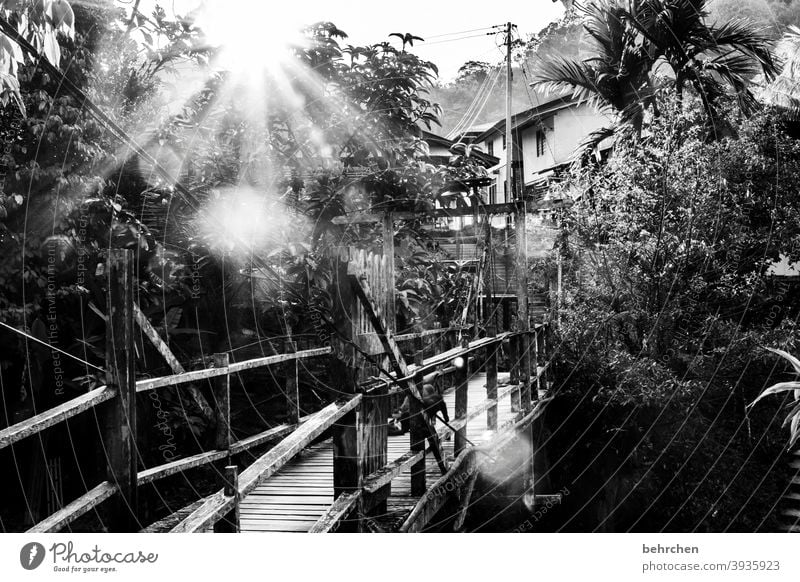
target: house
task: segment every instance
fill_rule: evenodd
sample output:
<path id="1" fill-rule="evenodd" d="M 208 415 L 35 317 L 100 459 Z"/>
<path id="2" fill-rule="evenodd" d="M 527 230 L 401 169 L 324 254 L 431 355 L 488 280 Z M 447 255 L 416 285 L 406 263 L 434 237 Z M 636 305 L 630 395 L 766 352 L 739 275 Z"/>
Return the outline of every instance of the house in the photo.
<path id="1" fill-rule="evenodd" d="M 541 198 L 552 180 L 557 179 L 559 172 L 570 164 L 576 150 L 583 140 L 594 131 L 610 125 L 613 119 L 586 101 L 575 100 L 569 93 L 550 95 L 530 89 L 530 98 L 536 105 L 512 116 L 512 135 L 516 150 L 515 157 L 517 169 L 516 183 L 518 188 L 524 188 L 525 197 Z M 499 203 L 512 201 L 506 191 L 506 122 L 504 117 L 479 132 L 472 128 L 463 134 L 463 138 L 481 146 L 486 153 L 499 158 L 499 164 L 493 170 L 496 177 L 495 183 L 489 188 L 487 203 Z M 607 139 L 599 147 L 601 153 L 607 152 L 612 145 Z"/>

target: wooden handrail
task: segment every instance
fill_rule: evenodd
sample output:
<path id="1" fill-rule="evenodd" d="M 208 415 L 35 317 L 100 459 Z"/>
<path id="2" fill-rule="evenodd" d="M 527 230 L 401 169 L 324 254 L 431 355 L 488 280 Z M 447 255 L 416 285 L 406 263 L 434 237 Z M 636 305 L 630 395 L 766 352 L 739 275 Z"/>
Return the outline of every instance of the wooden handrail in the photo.
<path id="1" fill-rule="evenodd" d="M 105 481 L 56 512 L 38 523 L 28 530 L 28 533 L 47 533 L 58 532 L 65 526 L 92 509 L 110 497 L 117 491 L 116 487 L 107 481 Z"/>
<path id="2" fill-rule="evenodd" d="M 197 381 L 257 368 L 281 363 L 294 360 L 322 356 L 331 353 L 331 347 L 322 347 L 290 353 L 278 354 L 234 363 L 225 368 L 210 368 L 161 377 L 136 381 L 137 392 L 143 392 L 162 387 Z"/>
<path id="3" fill-rule="evenodd" d="M 342 404 L 332 403 L 316 413 L 287 437 L 253 463 L 239 475 L 238 482 L 239 497 L 244 497 L 255 489 L 259 483 L 276 472 L 338 420 L 359 405 L 363 396 L 359 394 Z M 171 532 L 193 533 L 202 531 L 211 526 L 234 507 L 234 501 L 221 490 L 207 497 L 205 502 L 176 526 Z"/>
<path id="4" fill-rule="evenodd" d="M 105 386 L 102 386 L 50 409 L 25 420 L 10 426 L 0 431 L 0 449 L 4 448 L 27 437 L 38 433 L 65 420 L 75 416 L 101 403 L 112 399 L 117 394 L 116 389 Z"/>
<path id="5" fill-rule="evenodd" d="M 449 471 L 434 482 L 421 498 L 400 528 L 399 532 L 419 532 L 424 526 L 441 508 L 447 497 L 439 493 L 446 488 L 447 483 L 460 475 L 470 474 L 488 461 L 490 457 L 483 455 L 482 459 L 478 460 L 480 447 L 469 447 L 462 452 L 455 461 Z M 519 420 L 509 422 L 504 424 L 503 430 L 498 431 L 498 435 L 490 444 L 494 454 L 497 455 L 512 442 L 518 431 L 542 414 L 546 405 L 551 399 L 544 399 L 537 402 L 535 406 Z M 468 484 L 463 478 L 459 480 L 463 484 Z"/>

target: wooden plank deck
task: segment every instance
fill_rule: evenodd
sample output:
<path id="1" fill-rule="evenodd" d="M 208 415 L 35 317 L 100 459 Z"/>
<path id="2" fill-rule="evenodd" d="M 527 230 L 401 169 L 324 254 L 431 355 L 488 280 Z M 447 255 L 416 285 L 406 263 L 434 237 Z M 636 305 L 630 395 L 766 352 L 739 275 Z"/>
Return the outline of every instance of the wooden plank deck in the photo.
<path id="1" fill-rule="evenodd" d="M 307 532 L 333 502 L 333 451 L 331 441 L 327 440 L 305 450 L 259 486 L 240 502 L 241 532 Z M 410 467 L 392 481 L 391 494 L 387 503 L 387 518 L 394 516 L 398 519 L 410 512 L 420 498 L 411 495 Z M 487 420 L 485 410 L 470 420 L 467 426 L 467 438 L 476 445 L 489 440 L 494 433 L 487 431 Z M 486 400 L 485 373 L 480 372 L 471 375 L 468 386 L 470 409 Z M 391 462 L 410 451 L 409 434 L 399 436 L 389 437 L 387 462 Z M 510 399 L 509 394 L 498 402 L 498 426 L 513 418 Z M 429 452 L 426 456 L 426 482 L 430 486 L 441 474 L 433 457 Z M 455 392 L 452 388 L 444 395 L 451 419 L 454 415 Z M 444 452 L 452 462 L 453 448 L 453 436 L 443 442 Z M 508 383 L 508 374 L 500 373 L 498 379 L 499 384 Z M 437 423 L 437 430 L 442 423 Z"/>

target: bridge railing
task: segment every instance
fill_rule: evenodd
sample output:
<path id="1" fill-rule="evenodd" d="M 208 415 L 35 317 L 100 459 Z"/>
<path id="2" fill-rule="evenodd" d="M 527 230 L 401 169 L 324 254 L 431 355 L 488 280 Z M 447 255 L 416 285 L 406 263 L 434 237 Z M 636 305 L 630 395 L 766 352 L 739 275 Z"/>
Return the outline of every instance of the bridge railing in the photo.
<path id="1" fill-rule="evenodd" d="M 362 423 L 360 438 L 367 444 L 359 464 L 367 476 L 387 464 L 385 448 L 390 395 L 386 385 L 365 393 L 357 395 L 348 401 L 329 406 L 314 414 L 301 416 L 298 393 L 298 364 L 300 360 L 328 356 L 333 351 L 328 347 L 296 351 L 294 342 L 286 342 L 286 353 L 229 363 L 229 353 L 214 354 L 214 367 L 135 381 L 135 366 L 131 349 L 134 320 L 134 307 L 132 294 L 133 262 L 130 252 L 111 250 L 107 270 L 109 294 L 108 305 L 107 384 L 6 428 L 0 431 L 0 450 L 47 430 L 80 414 L 94 410 L 100 422 L 109 469 L 105 480 L 32 527 L 30 532 L 51 532 L 58 531 L 107 500 L 114 499 L 119 507 L 109 515 L 109 530 L 135 531 L 140 525 L 130 507 L 137 507 L 137 487 L 175 474 L 213 463 L 218 467 L 222 494 L 236 490 L 239 496 L 246 494 L 258 480 L 277 469 L 349 411 L 361 405 L 361 417 L 371 419 L 369 423 Z M 215 448 L 138 471 L 136 436 L 136 395 L 202 381 L 211 382 L 216 428 Z M 284 388 L 287 422 L 239 440 L 232 439 L 230 409 L 230 375 L 263 367 L 284 367 L 286 382 Z M 233 456 L 256 447 L 278 442 L 267 454 L 289 448 L 278 460 L 262 457 L 239 475 L 230 464 Z M 422 342 L 429 338 L 453 334 L 468 328 L 463 326 L 430 330 L 397 336 L 398 341 L 412 341 L 422 355 Z M 206 521 L 210 524 L 221 522 L 219 530 L 225 530 L 231 502 L 226 499 L 221 503 L 206 502 L 220 511 L 215 517 Z"/>

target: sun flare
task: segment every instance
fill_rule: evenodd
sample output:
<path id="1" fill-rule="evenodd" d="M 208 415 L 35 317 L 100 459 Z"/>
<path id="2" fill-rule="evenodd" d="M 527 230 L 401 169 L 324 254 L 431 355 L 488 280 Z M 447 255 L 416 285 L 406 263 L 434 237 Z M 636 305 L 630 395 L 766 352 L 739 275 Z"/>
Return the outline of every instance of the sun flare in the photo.
<path id="1" fill-rule="evenodd" d="M 292 57 L 291 48 L 304 45 L 304 38 L 300 30 L 304 24 L 302 17 L 295 10 L 276 9 L 274 5 L 256 0 L 230 0 L 225 2 L 207 2 L 202 5 L 198 14 L 197 23 L 204 32 L 209 43 L 221 50 L 215 65 L 233 72 L 257 74 L 263 72 L 274 72 L 290 62 Z"/>

